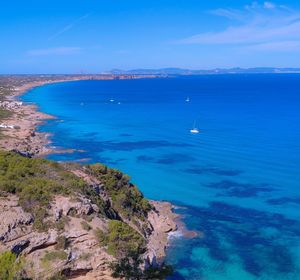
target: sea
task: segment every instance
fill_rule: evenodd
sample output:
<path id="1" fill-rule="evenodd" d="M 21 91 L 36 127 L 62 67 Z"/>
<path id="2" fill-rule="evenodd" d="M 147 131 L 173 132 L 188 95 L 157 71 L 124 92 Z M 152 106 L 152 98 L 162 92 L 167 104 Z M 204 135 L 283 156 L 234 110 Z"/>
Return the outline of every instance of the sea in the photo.
<path id="1" fill-rule="evenodd" d="M 22 97 L 23 101 L 37 104 L 41 111 L 56 116 L 56 119 L 48 121 L 39 127 L 39 131 L 51 133 L 52 147 L 56 149 L 75 149 L 75 153 L 53 154 L 47 157 L 52 160 L 88 163 L 100 162 L 129 174 L 134 182 L 148 199 L 169 201 L 174 204 L 188 230 L 196 232 L 198 237 L 191 238 L 179 233 L 171 236 L 166 261 L 175 267 L 174 275 L 167 279 L 186 280 L 300 280 L 300 74 L 233 74 L 229 75 L 210 75 L 128 80 L 80 81 L 51 84 L 32 89 Z M 195 127 L 200 131 L 194 135 L 189 131 Z"/>

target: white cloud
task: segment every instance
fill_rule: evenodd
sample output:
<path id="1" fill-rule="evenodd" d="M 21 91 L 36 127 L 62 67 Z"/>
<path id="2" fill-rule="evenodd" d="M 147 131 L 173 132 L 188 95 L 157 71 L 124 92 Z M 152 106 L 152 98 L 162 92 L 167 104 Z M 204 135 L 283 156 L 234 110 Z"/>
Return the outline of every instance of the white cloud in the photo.
<path id="1" fill-rule="evenodd" d="M 36 49 L 28 51 L 28 55 L 33 56 L 40 56 L 59 55 L 71 55 L 80 53 L 82 49 L 78 47 L 59 47 L 55 48 L 39 49 Z"/>
<path id="2" fill-rule="evenodd" d="M 69 24 L 68 24 L 61 29 L 59 30 L 54 34 L 48 38 L 48 40 L 52 40 L 66 32 L 70 30 L 71 29 L 81 21 L 89 17 L 90 15 L 91 14 L 86 14 L 78 18 L 74 21 Z"/>
<path id="3" fill-rule="evenodd" d="M 231 9 L 226 9 L 220 8 L 215 10 L 209 11 L 210 14 L 222 17 L 225 17 L 229 19 L 236 20 L 241 20 L 243 19 L 243 15 L 236 11 L 237 10 Z"/>
<path id="4" fill-rule="evenodd" d="M 246 50 L 255 51 L 273 51 L 277 52 L 296 51 L 300 51 L 300 41 L 284 41 L 280 42 L 275 42 L 249 45 L 243 48 Z"/>
<path id="5" fill-rule="evenodd" d="M 264 7 L 267 9 L 272 9 L 276 8 L 276 5 L 274 3 L 270 2 L 264 2 Z"/>
<path id="6" fill-rule="evenodd" d="M 218 16 L 225 17 L 233 23 L 222 31 L 216 32 L 210 32 L 198 34 L 181 40 L 176 43 L 183 44 L 221 45 L 229 45 L 243 47 L 254 50 L 261 51 L 268 50 L 268 49 L 285 51 L 294 50 L 299 50 L 298 46 L 300 43 L 300 11 L 291 9 L 282 5 L 276 5 L 271 2 L 265 2 L 261 4 L 254 2 L 250 5 L 246 5 L 242 10 L 230 9 L 219 9 L 209 12 L 212 14 Z"/>

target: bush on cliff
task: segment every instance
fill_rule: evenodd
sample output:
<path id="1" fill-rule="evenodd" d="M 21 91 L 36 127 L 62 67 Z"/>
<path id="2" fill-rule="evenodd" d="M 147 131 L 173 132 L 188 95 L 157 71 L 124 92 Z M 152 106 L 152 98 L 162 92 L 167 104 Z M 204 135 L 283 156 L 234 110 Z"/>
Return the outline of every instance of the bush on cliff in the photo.
<path id="1" fill-rule="evenodd" d="M 104 185 L 104 189 L 112 202 L 112 206 L 101 198 L 95 189 L 91 188 L 84 180 L 78 177 L 68 170 L 68 166 L 40 158 L 27 158 L 13 152 L 6 152 L 0 151 L 0 191 L 8 192 L 19 196 L 20 200 L 20 205 L 27 211 L 33 213 L 36 218 L 40 220 L 36 223 L 38 229 L 43 227 L 41 223 L 45 216 L 40 214 L 48 211 L 39 211 L 47 208 L 55 195 L 71 195 L 79 193 L 90 199 L 93 203 L 97 204 L 102 214 L 118 220 L 118 213 L 124 218 L 137 223 L 137 220 L 145 220 L 148 212 L 152 207 L 137 188 L 129 182 L 129 177 L 114 169 L 107 168 L 106 166 L 99 164 L 90 165 L 86 166 L 86 170 L 99 179 Z"/>
<path id="2" fill-rule="evenodd" d="M 18 259 L 17 259 L 16 255 L 9 251 L 7 251 L 0 254 L 0 279 L 3 280 L 8 280 L 21 279 L 20 275 L 22 268 L 22 261 Z"/>
<path id="3" fill-rule="evenodd" d="M 12 113 L 12 112 L 6 109 L 0 108 L 0 121 L 7 118 L 11 117 Z"/>
<path id="4" fill-rule="evenodd" d="M 129 220 L 143 231 L 144 224 L 139 223 L 146 219 L 148 212 L 153 208 L 139 190 L 129 182 L 130 178 L 117 170 L 98 164 L 85 166 L 85 171 L 96 177 L 103 184 L 103 188 L 108 197 L 104 201 L 95 188 L 91 187 L 82 179 L 72 173 L 70 169 L 74 170 L 76 166 L 69 164 L 61 164 L 44 159 L 23 157 L 17 153 L 0 151 L 0 196 L 7 193 L 16 194 L 19 198 L 19 202 L 23 209 L 34 214 L 34 229 L 45 232 L 51 225 L 62 231 L 67 220 L 61 218 L 55 225 L 46 220 L 50 204 L 55 195 L 74 196 L 80 194 L 89 199 L 99 207 L 101 213 L 110 219 L 107 233 L 99 229 L 95 232 L 101 246 L 106 246 L 109 253 L 119 260 L 113 264 L 115 274 L 124 277 L 136 275 L 130 279 L 163 279 L 158 277 L 163 270 L 150 269 L 145 271 L 140 270 L 141 257 L 146 250 L 146 241 L 141 234 L 127 224 L 119 220 L 121 215 L 124 221 Z M 14 255 L 5 255 L 0 257 L 0 279 L 8 280 L 16 278 L 7 278 L 10 274 L 4 277 L 1 273 L 7 273 L 9 267 L 9 273 L 14 273 L 19 264 Z M 51 265 L 53 260 L 67 257 L 60 251 L 61 255 L 49 254 L 42 260 L 45 265 Z M 58 246 L 63 250 L 66 240 L 61 239 Z M 85 230 L 90 230 L 88 224 L 81 224 Z"/>
<path id="5" fill-rule="evenodd" d="M 130 183 L 130 177 L 126 175 L 115 169 L 108 168 L 107 166 L 100 164 L 94 164 L 92 165 L 88 165 L 87 167 L 90 173 L 95 176 L 103 183 L 105 191 L 106 191 L 112 200 L 112 204 L 113 208 L 119 212 L 123 217 L 130 220 L 134 217 L 143 220 L 147 217 L 147 214 L 152 208 L 148 200 L 144 198 L 142 193 L 137 189 L 137 187 Z"/>
<path id="6" fill-rule="evenodd" d="M 13 152 L 6 152 L 0 151 L 0 191 L 16 194 L 19 198 L 19 202 L 23 209 L 33 214 L 35 219 L 34 226 L 36 229 L 41 231 L 46 230 L 49 226 L 44 220 L 47 215 L 47 209 L 54 196 L 59 194 L 68 196 L 80 193 L 89 198 L 98 205 L 100 211 L 104 212 L 104 203 L 100 196 L 80 178 L 76 176 L 71 172 L 65 169 L 63 165 L 43 159 L 37 158 L 27 158 Z"/>
<path id="7" fill-rule="evenodd" d="M 122 278 L 130 280 L 133 279 L 138 280 L 163 279 L 172 274 L 172 267 L 164 265 L 160 267 L 152 267 L 145 269 L 142 268 L 143 261 L 142 257 L 146 250 L 146 243 L 144 238 L 135 230 L 125 223 L 120 221 L 110 220 L 107 233 L 97 228 L 95 234 L 101 246 L 106 246 L 108 253 L 114 256 L 117 260 L 111 263 L 109 267 L 113 270 L 112 276 L 118 278 Z"/>
<path id="8" fill-rule="evenodd" d="M 48 204 L 52 196 L 56 194 L 60 194 L 69 195 L 75 191 L 81 190 L 85 184 L 83 180 L 77 177 L 70 172 L 66 171 L 63 167 L 53 162 L 44 159 L 36 158 L 33 159 L 25 157 L 13 152 L 0 152 L 0 190 L 16 194 L 28 204 L 23 206 L 30 208 L 35 208 L 36 205 L 44 206 Z"/>
<path id="9" fill-rule="evenodd" d="M 118 258 L 126 257 L 128 254 L 132 254 L 139 255 L 145 252 L 145 247 L 146 245 L 145 240 L 137 231 L 132 228 L 127 224 L 123 222 L 115 220 L 110 220 L 109 223 L 108 232 L 104 232 L 98 228 L 96 231 L 96 236 L 101 246 L 107 246 L 108 253 Z"/>
<path id="10" fill-rule="evenodd" d="M 150 267 L 142 270 L 143 259 L 142 261 L 141 255 L 135 254 L 128 254 L 127 256 L 117 260 L 109 265 L 113 272 L 112 275 L 113 277 L 118 278 L 129 280 L 135 279 L 136 280 L 162 280 L 169 276 L 173 275 L 173 270 L 172 266 L 167 265 L 163 265 L 159 267 Z"/>

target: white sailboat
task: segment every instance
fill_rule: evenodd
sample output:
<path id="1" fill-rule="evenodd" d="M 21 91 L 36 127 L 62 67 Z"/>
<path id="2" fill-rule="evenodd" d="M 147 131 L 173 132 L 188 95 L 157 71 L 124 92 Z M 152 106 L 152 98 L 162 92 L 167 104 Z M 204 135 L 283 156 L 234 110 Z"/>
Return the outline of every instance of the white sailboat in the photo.
<path id="1" fill-rule="evenodd" d="M 188 96 L 185 101 L 188 102 L 190 102 L 190 98 Z"/>
<path id="2" fill-rule="evenodd" d="M 198 134 L 200 132 L 198 128 L 196 126 L 196 121 L 194 121 L 194 123 L 193 128 L 189 131 L 193 134 Z"/>

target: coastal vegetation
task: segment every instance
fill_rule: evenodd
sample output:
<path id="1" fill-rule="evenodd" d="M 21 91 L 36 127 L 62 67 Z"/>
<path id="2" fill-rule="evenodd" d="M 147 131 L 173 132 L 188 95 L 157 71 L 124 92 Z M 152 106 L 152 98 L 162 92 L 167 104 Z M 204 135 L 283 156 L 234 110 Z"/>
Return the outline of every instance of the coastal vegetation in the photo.
<path id="1" fill-rule="evenodd" d="M 82 221 L 81 224 L 82 228 L 87 231 L 90 231 L 92 228 L 92 226 L 88 223 L 86 221 Z"/>
<path id="2" fill-rule="evenodd" d="M 68 163 L 59 163 L 40 158 L 32 158 L 26 157 L 15 151 L 8 152 L 0 150 L 0 199 L 12 195 L 18 198 L 18 204 L 24 211 L 32 216 L 32 229 L 37 232 L 46 233 L 54 229 L 57 234 L 52 250 L 46 251 L 40 260 L 41 266 L 45 271 L 52 271 L 57 262 L 66 263 L 68 258 L 68 251 L 72 246 L 64 231 L 72 219 L 78 219 L 79 228 L 95 238 L 101 248 L 114 257 L 114 261 L 110 265 L 113 276 L 126 279 L 159 279 L 171 271 L 167 266 L 144 269 L 144 255 L 147 250 L 147 235 L 152 231 L 147 226 L 147 215 L 153 208 L 149 202 L 135 186 L 131 184 L 128 176 L 115 169 L 111 169 L 101 164 L 83 165 Z M 16 255 L 10 252 L 6 252 L 1 255 L 0 262 L 2 269 L 0 273 L 8 275 L 0 277 L 5 280 L 14 279 L 18 269 L 22 269 L 20 259 Z M 70 206 L 68 212 L 55 217 L 51 209 L 56 206 L 56 201 L 59 197 L 69 199 Z M 78 208 L 71 206 L 86 200 L 96 207 L 97 211 L 78 212 Z M 99 218 L 106 226 L 100 228 L 92 226 L 92 222 L 95 217 Z M 49 275 L 48 279 L 64 279 L 61 273 L 56 276 Z M 86 177 L 77 175 L 81 172 L 91 180 L 95 180 L 95 184 L 88 183 Z M 22 244 L 14 250 L 23 250 Z M 91 253 L 86 253 L 87 258 L 91 258 Z"/>
<path id="3" fill-rule="evenodd" d="M 38 158 L 31 159 L 12 152 L 0 152 L 0 191 L 15 194 L 19 197 L 19 202 L 24 210 L 33 214 L 34 218 L 34 228 L 40 231 L 46 231 L 51 225 L 45 221 L 47 214 L 47 208 L 55 195 L 71 195 L 77 192 L 84 192 L 86 185 L 84 181 L 73 174 L 67 171 L 57 163 Z"/>
<path id="4" fill-rule="evenodd" d="M 0 108 L 0 123 L 3 119 L 10 118 L 8 117 L 12 116 L 12 112 L 11 111 L 6 109 Z"/>
<path id="5" fill-rule="evenodd" d="M 152 208 L 148 200 L 144 198 L 142 193 L 138 190 L 136 186 L 130 183 L 130 177 L 126 175 L 115 169 L 108 168 L 108 167 L 102 164 L 97 163 L 97 164 L 87 166 L 88 172 L 100 180 L 103 184 L 104 189 L 112 199 L 112 204 L 113 208 L 117 210 L 121 214 L 123 218 L 130 220 L 135 218 L 144 220 L 148 213 Z"/>
<path id="6" fill-rule="evenodd" d="M 151 206 L 136 187 L 129 182 L 129 176 L 122 174 L 119 170 L 112 169 L 100 164 L 90 165 L 85 168 L 102 182 L 104 190 L 111 200 L 112 206 L 108 205 L 98 193 L 95 189 L 91 188 L 83 179 L 78 177 L 69 170 L 69 166 L 39 158 L 27 158 L 13 152 L 6 152 L 0 151 L 0 191 L 16 194 L 23 209 L 33 214 L 35 219 L 34 227 L 41 231 L 46 230 L 50 225 L 44 222 L 47 214 L 46 211 L 55 195 L 74 196 L 77 194 L 81 194 L 88 198 L 99 207 L 100 212 L 105 216 L 119 218 L 113 213 L 118 213 L 126 219 L 131 219 L 144 221 L 147 216 L 147 212 L 151 210 Z"/>
<path id="7" fill-rule="evenodd" d="M 159 267 L 149 267 L 145 269 L 140 268 L 143 262 L 140 255 L 129 255 L 112 263 L 111 266 L 112 272 L 113 270 L 112 277 L 119 278 L 127 280 L 162 280 L 169 276 L 173 275 L 173 270 L 172 266 L 168 265 L 163 265 Z"/>
<path id="8" fill-rule="evenodd" d="M 128 280 L 134 279 L 137 280 L 152 280 L 164 279 L 173 273 L 172 267 L 168 265 L 165 265 L 153 267 L 142 268 L 143 260 L 142 256 L 146 251 L 146 241 L 140 234 L 127 224 L 121 221 L 111 220 L 107 231 L 105 232 L 99 229 L 94 232 L 100 245 L 101 246 L 105 246 L 110 254 L 116 257 L 116 261 L 112 262 L 110 266 L 113 272 L 112 276 Z"/>
<path id="9" fill-rule="evenodd" d="M 62 250 L 56 250 L 58 251 L 48 252 L 44 255 L 44 256 L 41 261 L 42 261 L 43 264 L 47 269 L 50 265 L 51 267 L 51 262 L 58 260 L 62 260 L 60 261 L 66 260 L 68 256 L 66 252 Z"/>
<path id="10" fill-rule="evenodd" d="M 107 246 L 107 251 L 112 255 L 119 258 L 126 257 L 124 256 L 135 254 L 139 255 L 144 253 L 146 249 L 145 239 L 135 230 L 127 224 L 121 221 L 111 220 L 108 225 L 108 231 L 104 232 L 98 228 L 95 233 L 99 242 L 100 246 Z"/>
<path id="11" fill-rule="evenodd" d="M 3 280 L 8 280 L 21 279 L 21 274 L 23 263 L 22 264 L 22 259 L 17 259 L 17 256 L 13 253 L 9 251 L 6 251 L 0 254 L 0 279 Z"/>

